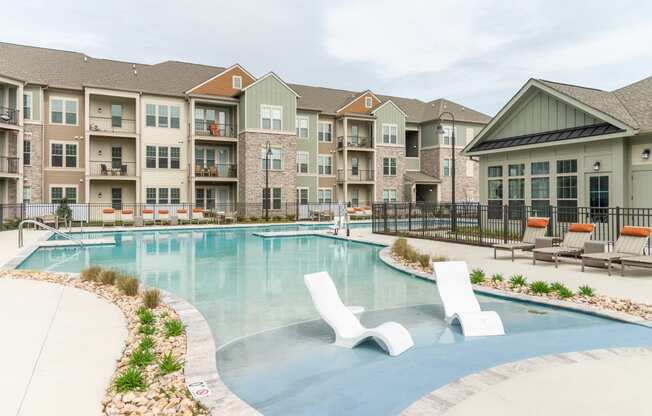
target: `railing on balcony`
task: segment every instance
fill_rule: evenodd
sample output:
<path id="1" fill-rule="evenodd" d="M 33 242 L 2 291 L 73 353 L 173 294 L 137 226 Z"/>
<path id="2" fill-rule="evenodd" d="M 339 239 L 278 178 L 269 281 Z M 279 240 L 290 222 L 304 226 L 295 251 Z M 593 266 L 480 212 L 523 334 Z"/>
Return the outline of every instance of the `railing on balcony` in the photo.
<path id="1" fill-rule="evenodd" d="M 136 177 L 136 163 L 134 162 L 120 161 L 117 160 L 113 161 L 90 161 L 90 176 L 123 177 Z"/>
<path id="2" fill-rule="evenodd" d="M 0 106 L 0 123 L 15 125 L 18 125 L 19 119 L 19 110 L 12 108 L 8 107 Z"/>
<path id="3" fill-rule="evenodd" d="M 234 138 L 236 137 L 236 128 L 235 124 L 223 123 L 217 123 L 211 120 L 195 120 L 195 134 L 199 136 L 219 137 Z"/>
<path id="4" fill-rule="evenodd" d="M 347 169 L 346 181 L 353 182 L 357 182 L 374 181 L 374 170 L 369 170 L 357 169 Z M 344 170 L 340 169 L 337 173 L 337 180 L 341 182 L 345 180 Z"/>
<path id="5" fill-rule="evenodd" d="M 211 165 L 195 164 L 194 169 L 196 177 L 202 178 L 237 178 L 237 169 L 236 164 L 213 164 Z"/>
<path id="6" fill-rule="evenodd" d="M 19 159 L 18 157 L 14 157 L 0 156 L 0 172 L 5 173 L 10 173 L 14 174 L 18 173 Z"/>
<path id="7" fill-rule="evenodd" d="M 364 136 L 347 136 L 347 147 L 352 148 L 369 149 L 373 148 L 373 142 L 372 138 Z M 343 136 L 338 136 L 338 148 L 343 148 L 344 138 Z"/>
<path id="8" fill-rule="evenodd" d="M 89 130 L 96 132 L 123 133 L 136 133 L 136 123 L 134 119 L 128 119 L 121 117 L 106 117 L 90 116 L 90 125 Z"/>

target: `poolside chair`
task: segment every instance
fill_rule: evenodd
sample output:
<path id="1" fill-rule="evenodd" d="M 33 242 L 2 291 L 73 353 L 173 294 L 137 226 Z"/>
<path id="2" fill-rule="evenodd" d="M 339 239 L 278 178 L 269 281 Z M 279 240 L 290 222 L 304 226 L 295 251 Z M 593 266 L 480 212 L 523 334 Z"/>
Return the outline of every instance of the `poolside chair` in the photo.
<path id="1" fill-rule="evenodd" d="M 235 224 L 237 221 L 237 212 L 235 211 L 226 211 L 224 217 L 224 222 L 226 223 L 230 222 Z"/>
<path id="2" fill-rule="evenodd" d="M 110 225 L 114 226 L 116 221 L 115 216 L 115 210 L 112 208 L 104 208 L 102 211 L 102 226 Z"/>
<path id="3" fill-rule="evenodd" d="M 121 212 L 121 220 L 123 225 L 132 225 L 134 224 L 134 220 L 133 211 L 132 209 L 123 209 Z"/>
<path id="4" fill-rule="evenodd" d="M 333 235 L 338 235 L 339 230 L 341 229 L 344 224 L 344 218 L 341 216 L 335 216 L 331 225 L 328 226 L 328 229 L 332 231 Z"/>
<path id="5" fill-rule="evenodd" d="M 492 336 L 505 334 L 501 317 L 494 311 L 482 311 L 472 287 L 466 262 L 460 261 L 434 262 L 433 266 L 436 284 L 444 309 L 445 321 L 449 324 L 459 323 L 465 336 Z"/>
<path id="6" fill-rule="evenodd" d="M 551 255 L 555 263 L 555 268 L 557 268 L 559 256 L 563 254 L 573 255 L 577 258 L 584 250 L 584 244 L 590 240 L 594 228 L 594 224 L 588 224 L 574 223 L 569 226 L 568 230 L 559 246 L 532 249 L 534 254 L 538 253 Z M 533 255 L 533 265 L 536 265 L 536 255 Z"/>
<path id="7" fill-rule="evenodd" d="M 159 209 L 158 212 L 158 222 L 161 224 L 165 224 L 169 225 L 170 223 L 169 210 L 167 209 Z"/>
<path id="8" fill-rule="evenodd" d="M 198 223 L 196 224 L 200 224 L 208 222 L 208 219 L 204 217 L 204 210 L 201 208 L 193 208 L 192 211 L 192 221 Z"/>
<path id="9" fill-rule="evenodd" d="M 339 296 L 335 285 L 327 271 L 304 275 L 304 281 L 310 293 L 314 305 L 322 319 L 333 329 L 336 338 L 334 344 L 341 347 L 352 348 L 371 338 L 375 341 L 392 356 L 397 356 L 412 347 L 414 343 L 410 334 L 405 327 L 395 322 L 386 322 L 374 328 L 365 328 L 351 309 L 346 307 L 342 302 Z"/>
<path id="10" fill-rule="evenodd" d="M 151 209 L 144 209 L 142 210 L 143 224 L 146 225 L 151 225 L 155 224 L 154 215 L 154 211 Z"/>
<path id="11" fill-rule="evenodd" d="M 511 251 L 511 257 L 512 263 L 515 259 L 515 250 L 531 250 L 535 248 L 535 242 L 537 238 L 545 237 L 549 221 L 549 218 L 530 217 L 527 221 L 527 225 L 521 241 L 513 243 L 502 243 L 493 245 L 494 253 L 494 259 L 497 259 L 497 250 Z"/>
<path id="12" fill-rule="evenodd" d="M 606 264 L 608 271 L 608 275 L 611 276 L 612 263 L 615 261 L 620 261 L 624 258 L 631 257 L 636 257 L 642 255 L 647 244 L 652 230 L 648 227 L 642 227 L 626 226 L 621 230 L 620 235 L 614 245 L 613 252 L 583 254 L 581 260 L 581 270 L 584 271 L 586 265 L 586 260 L 600 261 L 602 266 Z"/>
<path id="13" fill-rule="evenodd" d="M 179 224 L 189 223 L 190 219 L 188 214 L 188 210 L 185 208 L 180 208 L 176 210 L 177 218 Z"/>

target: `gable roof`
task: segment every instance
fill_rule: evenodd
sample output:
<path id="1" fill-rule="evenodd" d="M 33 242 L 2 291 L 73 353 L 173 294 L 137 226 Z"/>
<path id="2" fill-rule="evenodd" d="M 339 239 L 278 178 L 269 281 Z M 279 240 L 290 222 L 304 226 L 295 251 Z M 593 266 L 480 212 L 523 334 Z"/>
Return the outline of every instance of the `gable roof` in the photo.
<path id="1" fill-rule="evenodd" d="M 652 129 L 652 77 L 649 77 L 616 90 L 612 92 L 620 101 L 627 110 L 629 114 L 636 120 L 640 129 L 645 130 Z"/>
<path id="2" fill-rule="evenodd" d="M 218 74 L 210 78 L 205 80 L 199 84 L 191 88 L 190 90 L 186 91 L 186 94 L 190 94 L 195 91 L 209 84 L 213 81 L 231 72 L 237 72 L 233 70 L 240 70 L 242 75 L 249 77 L 252 81 L 256 81 L 256 77 L 251 74 L 244 68 L 239 64 L 237 63 L 227 68 Z"/>
<path id="3" fill-rule="evenodd" d="M 287 89 L 295 95 L 295 96 L 300 97 L 300 95 L 277 75 L 273 72 L 269 72 L 269 73 L 259 78 L 251 84 L 242 89 L 242 91 L 245 91 L 253 87 L 264 80 L 270 77 L 274 78 L 276 80 L 280 83 Z"/>
<path id="4" fill-rule="evenodd" d="M 400 111 L 403 115 L 407 117 L 407 114 L 397 105 L 390 99 L 385 100 L 387 101 L 382 102 L 382 104 L 378 106 L 371 111 L 371 114 L 373 114 L 388 104 L 390 104 L 392 105 Z"/>

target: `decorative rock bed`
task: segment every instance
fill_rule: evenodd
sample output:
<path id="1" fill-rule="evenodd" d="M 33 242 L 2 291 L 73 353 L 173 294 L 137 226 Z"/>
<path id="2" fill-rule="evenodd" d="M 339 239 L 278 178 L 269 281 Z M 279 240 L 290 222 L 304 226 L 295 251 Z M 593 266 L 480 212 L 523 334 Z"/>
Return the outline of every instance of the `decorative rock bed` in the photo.
<path id="1" fill-rule="evenodd" d="M 157 415 L 207 415 L 208 413 L 192 396 L 186 387 L 183 368 L 186 352 L 186 335 L 184 330 L 179 336 L 165 336 L 164 321 L 178 319 L 178 315 L 168 306 L 162 303 L 151 311 L 156 318 L 153 324 L 155 331 L 150 336 L 155 343 L 151 350 L 156 357 L 150 364 L 141 366 L 140 370 L 144 377 L 147 386 L 143 389 L 124 392 L 118 392 L 115 386 L 115 380 L 131 366 L 132 355 L 137 349 L 144 336 L 140 331 L 141 325 L 138 310 L 144 306 L 141 296 L 127 296 L 115 286 L 81 280 L 74 274 L 13 270 L 0 272 L 0 278 L 17 278 L 43 281 L 65 285 L 85 290 L 94 293 L 118 306 L 126 318 L 128 330 L 125 347 L 119 360 L 111 383 L 108 387 L 102 405 L 104 413 L 111 416 L 130 415 L 152 416 Z M 167 354 L 171 354 L 177 362 L 181 364 L 179 369 L 163 376 L 159 368 L 160 359 Z"/>

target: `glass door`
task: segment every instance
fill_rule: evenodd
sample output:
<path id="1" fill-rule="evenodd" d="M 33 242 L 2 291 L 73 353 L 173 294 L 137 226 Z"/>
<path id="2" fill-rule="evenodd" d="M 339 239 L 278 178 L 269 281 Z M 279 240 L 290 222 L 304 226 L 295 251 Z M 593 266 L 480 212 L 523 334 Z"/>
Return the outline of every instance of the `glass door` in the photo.
<path id="1" fill-rule="evenodd" d="M 592 221 L 598 223 L 608 222 L 609 192 L 609 176 L 591 176 L 589 179 L 589 202 Z"/>
<path id="2" fill-rule="evenodd" d="M 219 177 L 229 177 L 229 167 L 230 169 L 229 160 L 229 153 L 228 148 L 220 148 L 218 151 L 218 169 Z"/>
<path id="3" fill-rule="evenodd" d="M 355 147 L 358 146 L 358 126 L 356 125 L 352 125 L 351 128 L 351 133 L 350 144 Z"/>
<path id="4" fill-rule="evenodd" d="M 112 168 L 115 169 L 121 169 L 122 167 L 122 148 L 121 146 L 113 145 L 112 148 Z"/>

